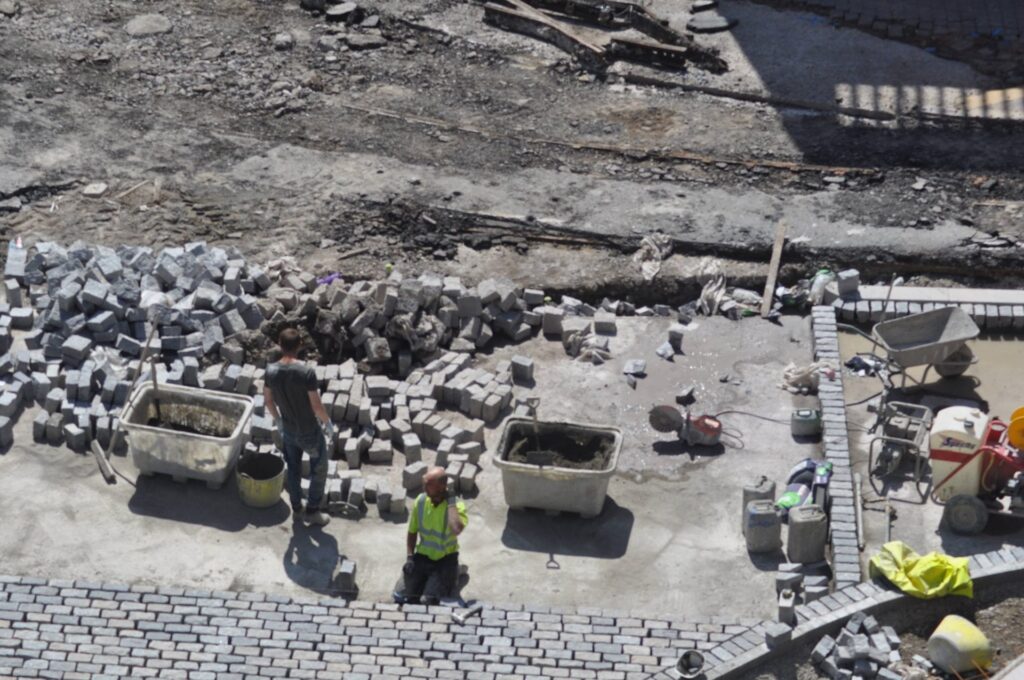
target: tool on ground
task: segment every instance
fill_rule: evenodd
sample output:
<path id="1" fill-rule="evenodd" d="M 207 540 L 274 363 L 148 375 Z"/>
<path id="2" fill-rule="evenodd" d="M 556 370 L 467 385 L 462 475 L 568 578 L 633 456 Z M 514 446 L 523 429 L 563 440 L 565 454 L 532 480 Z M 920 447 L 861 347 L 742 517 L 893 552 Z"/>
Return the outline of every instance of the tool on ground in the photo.
<path id="1" fill-rule="evenodd" d="M 720 420 L 709 415 L 691 416 L 690 412 L 681 413 L 675 406 L 661 405 L 652 408 L 649 414 L 649 423 L 657 432 L 675 432 L 680 440 L 690 445 L 705 446 L 714 446 L 720 443 L 722 432 L 722 425 Z"/>
<path id="2" fill-rule="evenodd" d="M 796 437 L 807 436 L 816 436 L 820 434 L 822 430 L 822 422 L 821 411 L 818 409 L 810 409 L 800 408 L 793 411 L 791 417 L 791 434 Z"/>
<path id="3" fill-rule="evenodd" d="M 941 410 L 935 417 L 930 432 L 930 460 L 934 482 L 931 494 L 933 501 L 945 504 L 943 520 L 954 532 L 970 535 L 980 533 L 986 526 L 989 516 L 994 514 L 1024 518 L 1024 454 L 1017 445 L 1024 444 L 1021 434 L 1024 430 L 1024 425 L 1012 425 L 1024 415 L 1018 408 L 1010 424 L 968 406 L 953 406 Z"/>
<path id="4" fill-rule="evenodd" d="M 775 285 L 781 260 L 786 231 L 787 228 L 785 222 L 781 221 L 777 224 L 769 266 L 768 273 L 763 295 L 760 312 L 763 318 L 767 318 L 772 310 L 772 305 L 774 298 Z"/>
<path id="5" fill-rule="evenodd" d="M 459 625 L 464 625 L 469 618 L 481 614 L 484 608 L 483 604 L 477 603 L 461 614 L 456 613 L 452 614 L 452 619 Z"/>

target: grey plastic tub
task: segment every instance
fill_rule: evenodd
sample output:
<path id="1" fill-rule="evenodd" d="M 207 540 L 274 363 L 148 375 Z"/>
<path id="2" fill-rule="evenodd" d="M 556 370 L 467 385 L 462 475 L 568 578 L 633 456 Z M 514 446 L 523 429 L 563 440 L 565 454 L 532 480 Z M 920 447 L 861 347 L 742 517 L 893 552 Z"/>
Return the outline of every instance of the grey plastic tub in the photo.
<path id="1" fill-rule="evenodd" d="M 610 480 L 615 471 L 622 443 L 622 431 L 617 428 L 570 422 L 537 421 L 542 436 L 545 432 L 577 430 L 589 435 L 595 435 L 610 442 L 611 450 L 603 467 L 597 470 L 571 468 L 509 461 L 508 457 L 513 444 L 523 436 L 533 437 L 534 420 L 528 418 L 512 417 L 505 424 L 494 461 L 494 466 L 501 470 L 506 503 L 513 509 L 536 508 L 551 511 L 578 513 L 585 518 L 595 517 L 601 513 L 605 501 Z"/>
<path id="2" fill-rule="evenodd" d="M 251 397 L 176 385 L 160 385 L 158 391 L 161 413 L 164 421 L 189 428 L 216 432 L 212 435 L 153 426 L 147 423 L 156 415 L 152 383 L 146 382 L 136 387 L 122 411 L 121 425 L 127 437 L 129 452 L 136 467 L 143 474 L 167 474 L 177 481 L 192 479 L 203 481 L 211 488 L 219 488 L 233 469 L 245 440 L 245 426 L 252 415 L 253 403 Z"/>

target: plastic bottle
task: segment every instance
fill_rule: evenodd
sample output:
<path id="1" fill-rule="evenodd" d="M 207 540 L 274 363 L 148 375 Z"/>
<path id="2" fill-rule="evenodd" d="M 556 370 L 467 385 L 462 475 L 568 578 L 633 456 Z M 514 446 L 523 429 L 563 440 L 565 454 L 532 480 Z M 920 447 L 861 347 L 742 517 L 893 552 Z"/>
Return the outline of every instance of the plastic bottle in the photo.
<path id="1" fill-rule="evenodd" d="M 812 281 L 809 296 L 809 301 L 811 305 L 820 305 L 824 298 L 825 288 L 830 281 L 834 280 L 835 276 L 829 269 L 820 269 L 817 273 Z"/>

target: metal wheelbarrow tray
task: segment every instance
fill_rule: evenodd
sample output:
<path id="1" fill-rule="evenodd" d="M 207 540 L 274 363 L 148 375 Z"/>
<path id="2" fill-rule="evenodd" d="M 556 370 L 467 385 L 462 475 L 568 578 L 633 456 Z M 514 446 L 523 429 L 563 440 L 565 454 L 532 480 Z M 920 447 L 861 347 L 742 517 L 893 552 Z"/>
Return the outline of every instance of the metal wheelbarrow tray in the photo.
<path id="1" fill-rule="evenodd" d="M 175 481 L 194 479 L 203 481 L 211 488 L 220 488 L 234 467 L 246 437 L 246 426 L 252 414 L 253 402 L 251 397 L 177 385 L 160 385 L 157 395 L 163 420 L 175 428 L 161 427 L 149 424 L 156 414 L 153 396 L 154 387 L 147 382 L 141 384 L 133 391 L 121 414 L 121 426 L 127 436 L 128 446 L 133 462 L 141 474 L 150 475 L 157 473 L 170 475 Z"/>
<path id="2" fill-rule="evenodd" d="M 875 324 L 873 331 L 874 337 L 887 353 L 889 360 L 904 368 L 940 363 L 958 350 L 968 341 L 977 337 L 981 331 L 967 313 L 958 307 L 946 307 Z"/>

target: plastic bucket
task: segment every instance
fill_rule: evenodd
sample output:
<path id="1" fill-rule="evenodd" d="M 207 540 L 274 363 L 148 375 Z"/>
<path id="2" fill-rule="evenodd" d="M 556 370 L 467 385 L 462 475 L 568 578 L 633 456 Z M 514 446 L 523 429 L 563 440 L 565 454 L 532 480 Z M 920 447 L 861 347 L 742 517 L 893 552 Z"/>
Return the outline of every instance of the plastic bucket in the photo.
<path id="1" fill-rule="evenodd" d="M 705 663 L 705 659 L 702 653 L 696 650 L 687 650 L 681 655 L 676 664 L 675 669 L 682 679 L 693 680 L 700 677 Z"/>
<path id="2" fill-rule="evenodd" d="M 280 499 L 283 490 L 285 475 L 285 464 L 282 458 L 272 454 L 263 453 L 243 457 L 237 466 L 236 473 L 238 487 L 240 498 L 245 505 L 255 508 L 267 508 L 276 504 Z"/>

